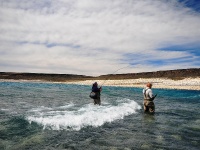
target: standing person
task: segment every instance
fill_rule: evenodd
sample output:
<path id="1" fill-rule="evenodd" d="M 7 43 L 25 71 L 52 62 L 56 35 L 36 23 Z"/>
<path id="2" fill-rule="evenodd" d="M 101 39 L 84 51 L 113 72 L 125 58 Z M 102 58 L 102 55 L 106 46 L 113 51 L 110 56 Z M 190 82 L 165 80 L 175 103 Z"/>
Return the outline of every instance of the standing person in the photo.
<path id="1" fill-rule="evenodd" d="M 102 92 L 102 87 L 98 88 L 98 86 L 97 82 L 95 82 L 92 87 L 92 91 L 90 95 L 90 96 L 94 101 L 94 105 L 99 104 L 97 105 L 101 105 L 100 94 L 101 90 Z"/>
<path id="2" fill-rule="evenodd" d="M 157 93 L 154 97 L 151 87 L 152 89 L 152 85 L 151 83 L 147 83 L 146 88 L 143 89 L 144 100 L 143 104 L 144 108 L 144 112 L 148 112 L 153 113 L 155 112 L 155 106 L 153 101 L 157 95 Z"/>

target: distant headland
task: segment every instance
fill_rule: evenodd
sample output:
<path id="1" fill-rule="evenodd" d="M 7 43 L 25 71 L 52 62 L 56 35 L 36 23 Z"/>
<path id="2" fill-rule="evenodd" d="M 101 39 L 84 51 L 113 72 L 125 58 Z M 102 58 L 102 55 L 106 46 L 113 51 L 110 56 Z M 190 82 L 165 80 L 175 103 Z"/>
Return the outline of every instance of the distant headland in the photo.
<path id="1" fill-rule="evenodd" d="M 193 68 L 189 69 L 185 69 L 169 70 L 162 71 L 148 72 L 135 73 L 117 74 L 110 74 L 98 76 L 97 77 L 81 75 L 69 74 L 57 74 L 37 73 L 28 73 L 8 72 L 0 72 L 0 79 L 11 80 L 9 79 L 16 80 L 37 80 L 53 82 L 62 82 L 75 81 L 94 80 L 103 80 L 107 79 L 112 80 L 134 79 L 145 78 L 167 78 L 175 80 L 178 80 L 186 78 L 193 78 L 200 77 L 200 68 Z"/>

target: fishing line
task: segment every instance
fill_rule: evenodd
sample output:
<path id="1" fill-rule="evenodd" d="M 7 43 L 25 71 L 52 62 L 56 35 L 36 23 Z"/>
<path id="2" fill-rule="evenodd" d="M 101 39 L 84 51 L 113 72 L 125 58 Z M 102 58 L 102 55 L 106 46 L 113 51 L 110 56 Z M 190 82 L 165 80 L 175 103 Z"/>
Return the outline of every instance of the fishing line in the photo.
<path id="1" fill-rule="evenodd" d="M 120 70 L 128 67 L 132 65 L 128 65 L 128 66 L 120 68 L 116 70 L 111 74 L 109 74 L 109 76 L 114 74 L 115 73 Z M 104 85 L 103 84 L 110 78 L 108 76 L 108 78 L 104 80 L 104 81 L 100 87 Z"/>

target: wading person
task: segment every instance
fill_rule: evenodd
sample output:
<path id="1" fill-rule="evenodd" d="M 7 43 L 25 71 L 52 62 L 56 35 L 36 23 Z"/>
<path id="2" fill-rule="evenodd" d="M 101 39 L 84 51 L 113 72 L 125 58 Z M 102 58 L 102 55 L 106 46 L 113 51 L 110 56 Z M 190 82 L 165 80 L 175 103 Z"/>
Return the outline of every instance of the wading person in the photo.
<path id="1" fill-rule="evenodd" d="M 151 83 L 147 83 L 146 88 L 143 89 L 144 100 L 143 102 L 144 112 L 148 112 L 153 113 L 155 112 L 155 106 L 153 101 L 157 95 L 157 93 L 154 97 L 151 87 L 152 89 L 152 85 Z"/>
<path id="2" fill-rule="evenodd" d="M 98 86 L 97 82 L 95 82 L 92 87 L 92 93 L 91 91 L 90 96 L 94 101 L 94 105 L 99 104 L 97 105 L 101 105 L 100 94 L 101 90 L 102 92 L 102 87 L 98 88 Z"/>

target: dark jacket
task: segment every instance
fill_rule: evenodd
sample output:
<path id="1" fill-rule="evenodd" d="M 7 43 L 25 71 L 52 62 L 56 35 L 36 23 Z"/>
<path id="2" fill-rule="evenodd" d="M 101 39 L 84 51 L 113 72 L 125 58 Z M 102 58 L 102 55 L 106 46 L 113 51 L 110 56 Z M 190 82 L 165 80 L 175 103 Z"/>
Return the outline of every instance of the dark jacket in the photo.
<path id="1" fill-rule="evenodd" d="M 92 92 L 96 92 L 94 93 L 99 92 L 100 92 L 100 88 L 99 88 L 95 85 L 93 85 L 92 88 Z"/>

